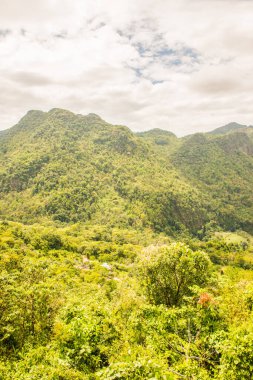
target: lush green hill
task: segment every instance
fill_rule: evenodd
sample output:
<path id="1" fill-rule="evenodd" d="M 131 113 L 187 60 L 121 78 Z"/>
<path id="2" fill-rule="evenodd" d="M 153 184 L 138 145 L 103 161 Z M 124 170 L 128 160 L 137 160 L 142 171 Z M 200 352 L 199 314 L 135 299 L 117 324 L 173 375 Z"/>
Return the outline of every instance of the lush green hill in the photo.
<path id="1" fill-rule="evenodd" d="M 227 229 L 241 228 L 246 230 L 252 232 L 253 228 L 252 218 L 253 212 L 253 198 L 252 194 L 253 182 L 253 144 L 249 135 L 245 132 L 236 132 L 217 137 L 211 138 L 203 134 L 196 134 L 185 140 L 181 146 L 173 156 L 174 162 L 184 176 L 200 190 L 207 194 L 209 199 L 209 206 L 214 213 L 214 218 L 219 224 Z"/>
<path id="2" fill-rule="evenodd" d="M 126 127 L 110 125 L 94 114 L 83 116 L 59 109 L 53 109 L 47 113 L 39 111 L 30 111 L 17 125 L 0 135 L 0 217 L 16 221 L 33 222 L 51 219 L 62 222 L 75 222 L 80 221 L 93 224 L 127 226 L 138 228 L 150 227 L 158 231 L 164 231 L 170 234 L 180 231 L 188 230 L 194 233 L 204 228 L 205 224 L 213 220 L 226 229 L 242 228 L 252 232 L 252 194 L 253 144 L 248 131 L 231 133 L 216 137 L 202 134 L 180 139 L 171 133 L 159 129 L 135 134 Z"/>

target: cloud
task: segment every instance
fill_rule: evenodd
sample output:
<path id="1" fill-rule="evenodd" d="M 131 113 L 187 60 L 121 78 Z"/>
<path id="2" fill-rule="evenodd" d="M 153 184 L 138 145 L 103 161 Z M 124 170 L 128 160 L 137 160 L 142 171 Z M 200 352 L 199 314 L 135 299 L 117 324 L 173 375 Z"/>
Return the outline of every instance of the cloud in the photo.
<path id="1" fill-rule="evenodd" d="M 202 94 L 210 97 L 215 96 L 230 96 L 234 94 L 234 93 L 249 92 L 251 91 L 251 86 L 248 86 L 248 82 L 244 80 L 243 76 L 239 74 L 237 68 L 233 66 L 235 65 L 225 64 L 214 65 L 207 65 L 197 72 L 192 75 L 190 81 L 189 89 L 193 91 L 198 94 Z"/>
<path id="2" fill-rule="evenodd" d="M 8 36 L 11 32 L 11 30 L 9 29 L 0 29 L 0 38 L 4 38 Z"/>
<path id="3" fill-rule="evenodd" d="M 18 83 L 25 86 L 41 86 L 53 84 L 53 81 L 50 81 L 47 77 L 37 73 L 21 71 L 17 71 L 10 74 L 9 73 L 8 79 L 16 83 Z"/>
<path id="4" fill-rule="evenodd" d="M 10 127 L 30 109 L 48 110 L 54 107 L 66 108 L 78 113 L 96 113 L 109 122 L 127 125 L 134 130 L 144 130 L 156 127 L 167 129 L 181 135 L 198 131 L 208 130 L 234 120 L 246 124 L 252 124 L 253 81 L 252 74 L 253 50 L 253 2 L 245 0 L 200 0 L 157 1 L 149 0 L 102 0 L 98 1 L 86 0 L 39 0 L 35 2 L 30 0 L 1 0 L 0 5 L 0 115 L 0 129 Z"/>

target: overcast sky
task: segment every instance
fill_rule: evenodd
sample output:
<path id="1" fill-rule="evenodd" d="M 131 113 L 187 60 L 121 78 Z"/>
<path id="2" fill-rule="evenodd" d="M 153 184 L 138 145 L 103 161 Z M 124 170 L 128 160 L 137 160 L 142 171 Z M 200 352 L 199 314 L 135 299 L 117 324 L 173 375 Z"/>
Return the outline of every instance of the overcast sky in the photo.
<path id="1" fill-rule="evenodd" d="M 49 110 L 56 107 L 65 108 L 77 113 L 96 113 L 108 122 L 126 125 L 136 131 L 145 130 L 157 127 L 173 131 L 179 136 L 194 132 L 207 131 L 232 121 L 253 125 L 253 1 L 247 0 L 76 0 L 0 0 L 0 130 L 14 125 L 29 109 Z"/>

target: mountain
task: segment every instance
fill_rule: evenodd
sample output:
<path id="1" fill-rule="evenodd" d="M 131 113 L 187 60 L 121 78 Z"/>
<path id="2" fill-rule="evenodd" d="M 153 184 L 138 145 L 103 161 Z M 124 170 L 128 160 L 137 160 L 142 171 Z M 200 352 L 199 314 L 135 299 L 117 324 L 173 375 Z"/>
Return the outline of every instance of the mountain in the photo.
<path id="1" fill-rule="evenodd" d="M 210 132 L 209 133 L 214 135 L 225 134 L 229 132 L 238 131 L 238 130 L 243 128 L 247 128 L 247 126 L 245 125 L 239 124 L 235 122 L 231 122 L 231 123 L 225 125 L 221 127 L 217 128 Z"/>
<path id="2" fill-rule="evenodd" d="M 134 133 L 125 126 L 111 125 L 93 113 L 85 116 L 60 109 L 53 109 L 48 112 L 30 111 L 14 126 L 0 135 L 0 218 L 29 223 L 52 220 L 61 223 L 78 222 L 125 227 L 132 227 L 137 229 L 148 228 L 171 235 L 187 231 L 195 235 L 211 221 L 226 230 L 242 229 L 253 233 L 253 202 L 252 198 L 253 178 L 253 147 L 252 130 L 248 128 L 223 127 L 223 132 L 208 134 L 197 134 L 179 139 L 171 132 L 156 129 L 146 132 Z"/>

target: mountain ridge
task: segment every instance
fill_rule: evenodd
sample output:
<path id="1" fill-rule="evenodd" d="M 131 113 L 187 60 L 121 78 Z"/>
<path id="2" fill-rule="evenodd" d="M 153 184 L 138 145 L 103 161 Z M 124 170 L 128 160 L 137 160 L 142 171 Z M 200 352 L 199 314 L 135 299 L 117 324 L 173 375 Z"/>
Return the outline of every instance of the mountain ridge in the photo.
<path id="1" fill-rule="evenodd" d="M 236 122 L 231 122 L 223 126 L 217 128 L 207 133 L 212 134 L 223 134 L 231 132 L 240 130 L 241 129 L 249 127 L 246 125 L 240 124 Z"/>
<path id="2" fill-rule="evenodd" d="M 251 131 L 244 128 L 217 136 L 206 133 L 199 133 L 183 138 L 178 138 L 170 132 L 157 128 L 150 131 L 135 133 L 126 127 L 107 123 L 96 114 L 80 115 L 61 109 L 53 109 L 47 112 L 33 110 L 29 112 L 13 127 L 0 137 L 0 218 L 30 223 L 42 219 L 55 220 L 63 223 L 78 222 L 131 226 L 138 228 L 150 228 L 170 234 L 186 231 L 195 234 L 212 220 L 225 229 L 241 228 L 249 232 L 253 230 L 252 219 L 252 194 L 253 143 Z"/>
<path id="3" fill-rule="evenodd" d="M 3 130 L 0 130 L 0 135 L 8 131 L 17 125 L 20 125 L 21 122 L 26 120 L 30 117 L 35 118 L 39 118 L 42 116 L 46 117 L 52 115 L 56 116 L 60 118 L 64 117 L 78 117 L 83 120 L 84 118 L 104 123 L 110 125 L 118 125 L 116 124 L 111 124 L 102 119 L 98 114 L 92 112 L 85 115 L 77 113 L 61 108 L 53 108 L 48 111 L 34 110 L 30 110 L 22 117 L 18 123 L 13 126 Z M 193 135 L 200 133 L 212 135 L 220 135 L 228 133 L 237 131 L 241 129 L 249 129 L 253 128 L 253 125 L 246 125 L 235 122 L 231 122 L 220 127 L 219 127 L 207 132 L 195 132 L 181 137 L 177 137 L 175 133 L 174 133 L 169 130 L 158 127 L 153 128 L 149 130 L 140 131 L 132 132 L 137 135 L 141 136 L 146 135 L 157 135 L 159 134 L 175 136 L 178 138 L 187 138 Z"/>

